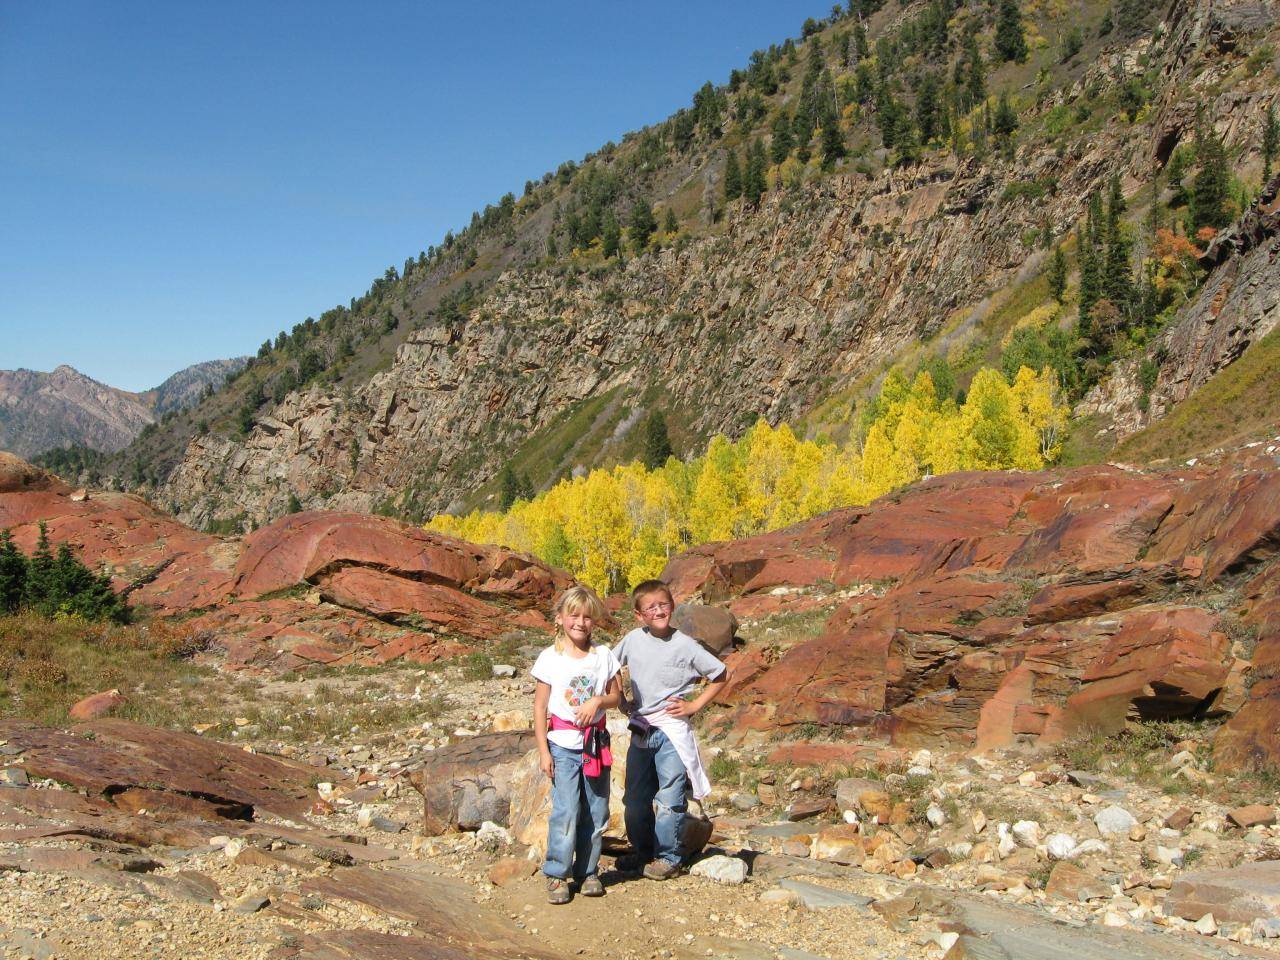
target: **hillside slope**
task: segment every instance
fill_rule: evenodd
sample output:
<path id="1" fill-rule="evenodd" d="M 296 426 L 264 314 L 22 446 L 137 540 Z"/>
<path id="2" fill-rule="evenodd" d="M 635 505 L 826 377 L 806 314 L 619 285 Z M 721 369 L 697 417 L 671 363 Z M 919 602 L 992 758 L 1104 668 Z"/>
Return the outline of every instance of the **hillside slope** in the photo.
<path id="1" fill-rule="evenodd" d="M 1191 141 L 1199 105 L 1225 146 L 1240 192 L 1258 179 L 1260 130 L 1276 98 L 1273 11 L 1257 4 L 1177 2 L 1160 18 L 1127 4 L 1115 25 L 1104 5 L 1026 8 L 1026 62 L 1002 56 L 992 12 L 939 2 L 889 9 L 868 2 L 756 57 L 724 87 L 703 87 L 692 108 L 552 173 L 476 215 L 470 228 L 380 277 L 366 294 L 265 343 L 247 372 L 199 407 L 135 443 L 105 474 L 121 484 L 136 463 L 142 489 L 191 524 L 229 529 L 260 524 L 283 513 L 295 497 L 303 506 L 382 510 L 413 518 L 485 501 L 503 464 L 513 462 L 541 488 L 577 469 L 632 456 L 639 443 L 631 428 L 648 409 L 666 413 L 678 452 L 694 452 L 715 431 L 737 435 L 756 418 L 802 420 L 815 431 L 837 435 L 850 430 L 871 386 L 889 364 L 945 356 L 963 373 L 999 359 L 1013 330 L 1040 307 L 1064 327 L 1074 324 L 1074 292 L 1052 312 L 1045 275 L 1054 245 L 1070 246 L 1089 197 L 1117 181 L 1142 256 L 1148 205 L 1155 223 L 1174 209 L 1168 174 L 1154 193 L 1150 180 Z M 758 143 L 762 197 L 726 197 L 727 158 L 745 179 Z M 1094 406 L 1114 434 L 1139 428 L 1113 403 Z M 921 131 L 942 121 L 928 110 L 930 84 L 940 84 L 949 136 Z M 1156 346 L 1149 330 L 1125 341 L 1115 358 L 1142 357 Z M 1159 365 L 1172 378 L 1189 355 L 1164 349 Z M 1237 304 L 1246 347 L 1258 318 Z M 805 144 L 794 144 L 800 116 L 816 114 Z M 1201 306 L 1199 280 L 1189 286 L 1187 311 Z M 1000 110 L 1012 115 L 1013 134 L 997 129 Z"/>

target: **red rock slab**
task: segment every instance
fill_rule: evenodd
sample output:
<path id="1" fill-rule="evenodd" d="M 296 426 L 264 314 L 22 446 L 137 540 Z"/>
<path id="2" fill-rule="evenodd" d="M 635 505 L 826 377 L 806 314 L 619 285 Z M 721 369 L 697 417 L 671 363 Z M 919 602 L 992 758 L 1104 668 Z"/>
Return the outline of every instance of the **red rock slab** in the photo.
<path id="1" fill-rule="evenodd" d="M 677 599 L 683 601 L 699 596 L 706 602 L 715 602 L 780 586 L 812 586 L 831 580 L 834 574 L 835 553 L 830 543 L 834 536 L 856 522 L 866 513 L 866 508 L 854 507 L 836 510 L 784 529 L 731 542 L 716 542 L 695 547 L 672 559 L 664 569 L 660 577 L 670 585 Z"/>
<path id="2" fill-rule="evenodd" d="M 194 735 L 154 728 L 117 719 L 100 719 L 80 726 L 73 735 L 19 720 L 0 721 L 0 736 L 24 750 L 25 766 L 31 775 L 52 778 L 104 796 L 137 787 L 203 799 L 216 804 L 241 804 L 285 816 L 303 815 L 315 800 L 314 782 L 332 779 L 331 772 L 292 761 L 265 756 Z"/>
<path id="3" fill-rule="evenodd" d="M 1180 556 L 1200 554 L 1205 556 L 1203 579 L 1210 582 L 1249 563 L 1256 563 L 1274 556 L 1280 547 L 1280 473 L 1273 465 L 1268 469 L 1241 469 L 1233 464 L 1228 464 L 1212 474 L 1185 482 L 1179 489 L 1171 515 L 1161 528 L 1148 555 L 1149 560 L 1171 562 Z"/>
<path id="4" fill-rule="evenodd" d="M 1046 585 L 1031 598 L 1026 615 L 1028 624 L 1036 624 L 1079 619 L 1130 608 L 1155 597 L 1178 577 L 1176 571 L 1171 567 L 1142 565 L 1123 567 L 1107 571 L 1101 576 L 1073 577 Z"/>
<path id="5" fill-rule="evenodd" d="M 510 618 L 499 608 L 454 589 L 438 584 L 408 580 L 367 567 L 345 567 L 319 579 L 322 597 L 342 606 L 366 611 L 378 617 L 415 617 L 442 630 L 479 638 L 492 638 L 509 629 Z"/>
<path id="6" fill-rule="evenodd" d="M 1248 698 L 1244 704 L 1217 733 L 1213 744 L 1215 761 L 1222 769 L 1235 771 L 1272 767 L 1280 763 L 1280 677 L 1272 676 L 1258 681 L 1249 689 Z"/>
<path id="7" fill-rule="evenodd" d="M 1218 629 L 1218 616 L 1195 606 L 1135 610 L 1117 615 L 1123 624 L 1083 674 L 1081 690 L 1067 699 L 1065 715 L 1066 730 L 1088 728 L 1108 732 L 1119 730 L 1130 715 L 1151 719 L 1165 719 L 1191 715 L 1222 687 L 1230 670 L 1229 641 Z"/>
<path id="8" fill-rule="evenodd" d="M 952 552 L 973 539 L 1003 533 L 1026 495 L 1039 479 L 1036 475 L 970 472 L 934 477 L 875 501 L 858 521 L 832 536 L 831 543 L 837 552 L 836 581 L 839 585 L 886 579 L 902 579 L 934 573 L 945 565 Z"/>
<path id="9" fill-rule="evenodd" d="M 1138 560 L 1153 533 L 1173 506 L 1173 497 L 1163 479 L 1125 472 L 1111 466 L 1076 470 L 1059 480 L 1044 482 L 1027 496 L 1012 531 L 1026 533 L 1026 541 L 1010 556 L 1005 569 L 1050 574 L 1071 570 L 1094 571 Z"/>
<path id="10" fill-rule="evenodd" d="M 238 542 L 193 531 L 147 504 L 139 497 L 117 493 L 94 493 L 89 499 L 77 502 L 57 492 L 0 493 L 0 528 L 12 528 L 15 542 L 29 553 L 37 539 L 39 522 L 45 522 L 52 543 L 69 543 L 81 560 L 94 569 L 108 569 L 118 590 L 141 581 L 129 600 L 165 613 L 183 612 L 215 604 L 226 596 L 239 552 Z"/>
<path id="11" fill-rule="evenodd" d="M 1250 923 L 1254 919 L 1280 917 L 1280 861 L 1257 861 L 1244 863 L 1234 868 L 1180 873 L 1174 883 L 1164 904 L 1165 914 L 1196 920 L 1210 912 L 1218 922 Z"/>
<path id="12" fill-rule="evenodd" d="M 741 597 L 730 601 L 727 606 L 729 610 L 742 621 L 755 620 L 763 620 L 779 614 L 798 614 L 833 607 L 833 601 L 826 596 L 798 593 L 791 593 L 776 595 L 768 592 Z"/>

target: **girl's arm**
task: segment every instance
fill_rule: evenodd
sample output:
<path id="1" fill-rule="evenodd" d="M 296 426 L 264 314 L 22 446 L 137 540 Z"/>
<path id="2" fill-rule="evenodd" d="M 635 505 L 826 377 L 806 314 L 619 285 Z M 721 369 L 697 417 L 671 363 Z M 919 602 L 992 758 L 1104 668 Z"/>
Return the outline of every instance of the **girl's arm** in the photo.
<path id="1" fill-rule="evenodd" d="M 592 697 L 585 701 L 575 709 L 575 718 L 578 725 L 584 727 L 590 725 L 600 711 L 619 706 L 621 699 L 621 687 L 617 674 L 608 682 L 605 694 Z"/>
<path id="2" fill-rule="evenodd" d="M 548 707 L 551 689 L 549 683 L 538 681 L 536 687 L 534 699 L 534 731 L 539 753 L 539 764 L 542 771 L 548 778 L 552 778 L 554 767 L 551 755 L 547 736 L 548 720 Z"/>

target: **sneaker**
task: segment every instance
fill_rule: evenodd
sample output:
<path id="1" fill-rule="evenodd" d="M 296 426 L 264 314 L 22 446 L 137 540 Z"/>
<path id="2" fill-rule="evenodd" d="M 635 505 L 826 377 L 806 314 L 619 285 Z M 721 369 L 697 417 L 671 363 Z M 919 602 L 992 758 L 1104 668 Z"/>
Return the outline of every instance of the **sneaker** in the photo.
<path id="1" fill-rule="evenodd" d="M 590 897 L 603 897 L 605 894 L 605 889 L 598 876 L 593 875 L 587 877 L 582 881 L 579 891 L 583 896 Z"/>
<path id="2" fill-rule="evenodd" d="M 684 872 L 683 866 L 679 863 L 674 863 L 663 860 L 654 860 L 643 869 L 643 875 L 647 878 L 660 881 L 676 877 Z"/>
<path id="3" fill-rule="evenodd" d="M 561 905 L 569 903 L 572 895 L 568 882 L 562 878 L 548 877 L 546 884 L 548 903 L 556 905 Z"/>
<path id="4" fill-rule="evenodd" d="M 615 868 L 622 873 L 638 874 L 642 872 L 650 860 L 639 854 L 632 853 L 617 858 L 615 862 Z"/>

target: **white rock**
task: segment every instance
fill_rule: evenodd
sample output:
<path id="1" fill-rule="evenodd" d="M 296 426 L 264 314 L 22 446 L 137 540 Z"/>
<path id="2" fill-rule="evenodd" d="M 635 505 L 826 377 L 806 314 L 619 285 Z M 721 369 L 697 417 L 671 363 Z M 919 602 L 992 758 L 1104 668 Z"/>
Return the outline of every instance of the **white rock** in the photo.
<path id="1" fill-rule="evenodd" d="M 930 750 L 922 748 L 916 751 L 909 760 L 912 766 L 928 768 L 932 767 L 933 756 Z"/>
<path id="2" fill-rule="evenodd" d="M 1001 860 L 1013 854 L 1017 848 L 1017 844 L 1010 832 L 1009 823 L 1002 822 L 997 825 L 998 844 L 997 849 L 997 854 Z"/>
<path id="3" fill-rule="evenodd" d="M 1218 925 L 1212 913 L 1207 913 L 1198 919 L 1194 925 L 1194 929 L 1199 933 L 1203 935 L 1210 936 L 1216 935 L 1218 931 Z"/>
<path id="4" fill-rule="evenodd" d="M 244 841 L 238 838 L 229 839 L 222 849 L 225 856 L 229 859 L 233 859 L 239 855 L 244 849 L 245 845 Z"/>
<path id="5" fill-rule="evenodd" d="M 975 834 L 981 834 L 987 825 L 987 819 L 985 814 L 981 810 L 977 810 L 972 816 L 971 820 L 973 828 Z"/>
<path id="6" fill-rule="evenodd" d="M 697 862 L 690 870 L 691 875 L 705 877 L 720 883 L 732 885 L 740 885 L 745 882 L 747 875 L 747 864 L 741 858 L 722 855 L 713 855 Z"/>
<path id="7" fill-rule="evenodd" d="M 858 823 L 859 821 L 857 814 L 854 810 L 848 809 L 843 812 L 842 817 L 845 823 L 853 825 Z"/>
<path id="8" fill-rule="evenodd" d="M 907 769 L 906 774 L 907 776 L 916 777 L 930 777 L 932 774 L 931 768 L 924 766 L 912 766 Z"/>
<path id="9" fill-rule="evenodd" d="M 1189 751 L 1183 750 L 1171 757 L 1167 762 L 1166 766 L 1175 769 L 1190 765 L 1194 765 L 1196 760 L 1195 755 Z"/>
<path id="10" fill-rule="evenodd" d="M 969 858 L 973 849 L 973 844 L 966 841 L 961 841 L 950 845 L 946 848 L 948 852 L 954 860 L 964 860 Z"/>
<path id="11" fill-rule="evenodd" d="M 1155 849 L 1155 855 L 1157 860 L 1161 863 L 1172 866 L 1181 867 L 1184 862 L 1184 855 L 1182 850 L 1177 848 L 1168 848 L 1163 846 L 1157 845 Z"/>
<path id="12" fill-rule="evenodd" d="M 211 838 L 208 842 L 211 847 L 218 849 L 224 848 L 231 838 L 225 835 L 218 835 Z"/>
<path id="13" fill-rule="evenodd" d="M 1075 839 L 1066 833 L 1053 833 L 1046 838 L 1045 845 L 1049 858 L 1055 860 L 1070 860 L 1077 844 Z"/>
<path id="14" fill-rule="evenodd" d="M 926 814 L 926 818 L 931 825 L 936 828 L 943 826 L 948 820 L 947 814 L 941 807 L 936 804 L 931 804 L 927 809 Z"/>
<path id="15" fill-rule="evenodd" d="M 1096 814 L 1094 819 L 1095 825 L 1103 836 L 1127 836 L 1131 830 L 1138 822 L 1131 813 L 1119 806 L 1113 805 L 1103 809 Z"/>
<path id="16" fill-rule="evenodd" d="M 369 805 L 362 805 L 357 814 L 357 824 L 362 828 L 368 828 L 374 819 L 378 814 L 376 809 Z"/>
<path id="17" fill-rule="evenodd" d="M 508 845 L 515 841 L 508 829 L 491 821 L 483 821 L 476 834 L 477 842 L 484 845 Z"/>
<path id="18" fill-rule="evenodd" d="M 1017 777 L 1018 782 L 1021 786 L 1028 787 L 1035 786 L 1038 782 L 1037 774 L 1033 771 L 1025 771 Z"/>
<path id="19" fill-rule="evenodd" d="M 336 789 L 333 783 L 329 782 L 319 782 L 316 787 L 318 794 L 323 800 L 328 801 L 334 797 Z"/>
<path id="20" fill-rule="evenodd" d="M 514 678 L 517 673 L 516 667 L 508 664 L 493 664 L 492 669 L 492 675 L 496 678 Z"/>
<path id="21" fill-rule="evenodd" d="M 1104 914 L 1102 920 L 1103 925 L 1109 927 L 1123 927 L 1129 924 L 1128 917 L 1122 913 L 1111 910 L 1107 910 Z"/>
<path id="22" fill-rule="evenodd" d="M 1012 827 L 1012 833 L 1018 844 L 1025 847 L 1033 848 L 1039 843 L 1040 835 L 1040 826 L 1036 821 L 1023 820 L 1015 823 Z"/>
<path id="23" fill-rule="evenodd" d="M 1109 853 L 1109 846 L 1104 842 L 1096 838 L 1090 838 L 1076 845 L 1071 852 L 1069 858 L 1073 860 L 1092 853 Z"/>

